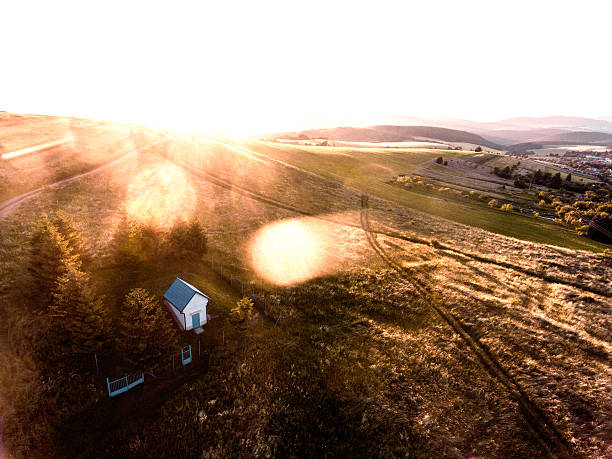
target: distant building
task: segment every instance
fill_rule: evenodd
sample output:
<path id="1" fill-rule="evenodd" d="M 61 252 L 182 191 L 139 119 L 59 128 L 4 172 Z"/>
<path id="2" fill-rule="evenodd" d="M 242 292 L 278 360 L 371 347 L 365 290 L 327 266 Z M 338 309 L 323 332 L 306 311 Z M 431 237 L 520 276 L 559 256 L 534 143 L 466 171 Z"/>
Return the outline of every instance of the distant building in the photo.
<path id="1" fill-rule="evenodd" d="M 202 326 L 206 324 L 208 320 L 207 311 L 207 304 L 212 299 L 203 293 L 195 287 L 179 278 L 175 280 L 165 293 L 163 299 L 164 304 L 168 307 L 179 327 L 183 330 L 194 330 L 197 334 L 203 331 Z"/>

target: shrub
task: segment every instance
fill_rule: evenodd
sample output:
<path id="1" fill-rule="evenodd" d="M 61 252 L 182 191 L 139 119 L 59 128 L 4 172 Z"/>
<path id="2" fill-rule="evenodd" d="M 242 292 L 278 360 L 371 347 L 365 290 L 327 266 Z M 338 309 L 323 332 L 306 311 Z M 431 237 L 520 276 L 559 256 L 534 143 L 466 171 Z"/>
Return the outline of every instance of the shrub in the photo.
<path id="1" fill-rule="evenodd" d="M 430 241 L 430 245 L 435 248 L 443 248 L 442 244 L 436 239 L 434 238 L 433 237 Z"/>
<path id="2" fill-rule="evenodd" d="M 514 180 L 514 186 L 517 188 L 523 189 L 527 188 L 527 185 L 523 179 L 524 178 L 519 177 Z"/>
<path id="3" fill-rule="evenodd" d="M 513 205 L 509 204 L 504 204 L 501 206 L 501 210 L 508 212 L 512 212 L 514 209 Z"/>
<path id="4" fill-rule="evenodd" d="M 488 204 L 489 206 L 490 207 L 495 208 L 499 207 L 500 204 L 498 200 L 494 199 L 491 199 Z"/>
<path id="5" fill-rule="evenodd" d="M 439 157 L 436 159 L 436 163 L 441 164 L 443 164 L 444 160 L 443 161 L 443 157 L 439 156 L 441 157 Z"/>
<path id="6" fill-rule="evenodd" d="M 481 146 L 477 146 L 474 150 L 476 152 L 482 152 L 482 148 Z"/>
<path id="7" fill-rule="evenodd" d="M 253 314 L 254 304 L 252 299 L 248 297 L 244 297 L 237 302 L 235 307 L 230 311 L 236 319 L 241 320 L 249 320 Z"/>

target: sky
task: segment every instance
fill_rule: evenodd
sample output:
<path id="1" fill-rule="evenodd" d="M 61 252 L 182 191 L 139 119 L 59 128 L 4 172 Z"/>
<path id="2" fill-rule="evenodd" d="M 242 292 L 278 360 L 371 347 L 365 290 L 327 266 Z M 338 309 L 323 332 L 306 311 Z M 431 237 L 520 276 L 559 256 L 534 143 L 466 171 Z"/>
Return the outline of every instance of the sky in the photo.
<path id="1" fill-rule="evenodd" d="M 130 121 L 193 132 L 223 131 L 234 135 L 342 125 L 363 125 L 389 121 L 395 115 L 427 117 L 445 116 L 481 121 L 520 116 L 566 115 L 591 117 L 612 116 L 612 99 L 609 19 L 612 15 L 612 2 L 584 0 L 580 2 L 503 0 L 493 1 L 294 1 L 173 1 L 35 2 L 24 0 L 0 5 L 0 110 L 24 113 L 41 113 Z"/>

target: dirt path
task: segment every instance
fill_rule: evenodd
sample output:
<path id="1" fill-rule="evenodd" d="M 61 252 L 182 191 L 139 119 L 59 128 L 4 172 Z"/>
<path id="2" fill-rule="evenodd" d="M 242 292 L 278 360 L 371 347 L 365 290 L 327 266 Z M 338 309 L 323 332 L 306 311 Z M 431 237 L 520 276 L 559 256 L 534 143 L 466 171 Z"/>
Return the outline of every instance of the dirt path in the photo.
<path id="1" fill-rule="evenodd" d="M 58 186 L 87 176 L 101 171 L 110 167 L 112 167 L 121 162 L 134 155 L 143 149 L 162 142 L 166 141 L 166 139 L 162 139 L 137 148 L 116 159 L 101 165 L 91 170 L 55 182 L 30 191 L 10 199 L 0 204 L 0 219 L 7 215 L 23 203 L 31 199 L 46 189 L 53 188 Z"/>
<path id="2" fill-rule="evenodd" d="M 407 275 L 406 271 L 391 259 L 377 241 L 376 234 L 370 231 L 368 213 L 368 198 L 364 195 L 361 200 L 361 224 L 371 247 L 387 265 L 397 272 L 399 276 L 414 286 L 420 294 L 427 297 L 431 306 L 435 311 L 464 341 L 467 347 L 474 355 L 484 370 L 504 385 L 508 390 L 511 396 L 519 403 L 523 416 L 549 457 L 571 457 L 571 450 L 565 438 L 546 413 L 537 406 L 528 396 L 517 381 L 509 374 L 496 357 L 488 348 L 469 332 L 467 328 L 452 314 L 445 307 L 440 299 L 416 278 Z"/>

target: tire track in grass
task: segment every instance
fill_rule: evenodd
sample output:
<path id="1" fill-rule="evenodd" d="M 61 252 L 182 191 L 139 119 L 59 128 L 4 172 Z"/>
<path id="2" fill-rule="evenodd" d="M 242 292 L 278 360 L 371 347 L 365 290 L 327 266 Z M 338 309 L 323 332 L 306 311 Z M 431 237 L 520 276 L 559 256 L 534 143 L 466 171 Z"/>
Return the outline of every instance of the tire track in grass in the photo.
<path id="1" fill-rule="evenodd" d="M 231 182 L 217 175 L 174 158 L 167 154 L 161 154 L 162 157 L 171 161 L 189 172 L 218 186 L 245 196 L 254 200 L 301 215 L 315 218 L 332 223 L 356 229 L 362 229 L 361 225 L 355 224 L 301 209 Z M 610 298 L 611 293 L 598 287 L 585 285 L 578 282 L 547 274 L 528 268 L 508 262 L 491 259 L 477 254 L 452 248 L 439 242 L 436 249 L 460 255 L 482 263 L 498 266 L 549 282 L 565 285 Z M 431 241 L 422 238 L 408 236 L 394 231 L 370 230 L 370 233 L 383 235 L 387 237 L 422 245 L 431 246 Z M 292 168 L 312 176 L 334 183 L 329 179 L 300 168 L 292 166 Z M 272 160 L 263 154 L 256 154 L 260 159 L 269 161 L 289 168 L 290 166 L 281 161 Z M 349 190 L 358 195 L 358 190 L 344 186 Z M 226 142 L 215 142 L 227 146 Z M 254 151 L 248 149 L 249 153 Z"/>
<path id="2" fill-rule="evenodd" d="M 38 195 L 38 194 L 47 189 L 56 187 L 101 171 L 105 169 L 113 166 L 121 162 L 134 155 L 145 148 L 167 141 L 167 139 L 160 139 L 160 140 L 144 145 L 135 149 L 116 159 L 110 161 L 85 172 L 45 185 L 12 198 L 0 204 L 0 218 L 4 217 L 23 203 Z"/>
<path id="3" fill-rule="evenodd" d="M 468 348 L 476 357 L 481 366 L 494 378 L 504 385 L 519 405 L 521 411 L 526 420 L 528 425 L 549 457 L 572 457 L 571 450 L 563 435 L 546 413 L 533 402 L 518 383 L 501 364 L 495 355 L 487 347 L 468 331 L 464 325 L 445 307 L 441 299 L 419 280 L 408 276 L 405 270 L 388 256 L 376 239 L 376 234 L 370 230 L 368 212 L 368 198 L 365 194 L 361 196 L 361 224 L 371 247 L 387 265 L 397 272 L 399 276 L 413 285 L 419 294 L 428 299 L 430 305 L 435 311 L 463 340 Z"/>

